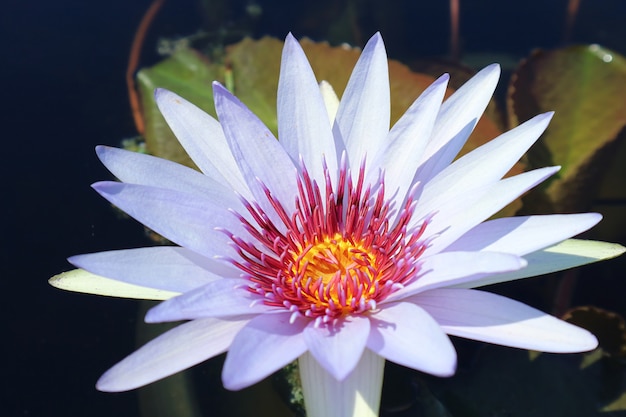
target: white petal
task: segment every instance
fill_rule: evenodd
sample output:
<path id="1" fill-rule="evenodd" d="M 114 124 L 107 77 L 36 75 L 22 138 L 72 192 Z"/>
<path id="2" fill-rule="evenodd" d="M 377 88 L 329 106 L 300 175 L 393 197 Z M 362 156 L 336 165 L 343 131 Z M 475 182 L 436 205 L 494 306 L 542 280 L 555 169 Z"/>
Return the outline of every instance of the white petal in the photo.
<path id="1" fill-rule="evenodd" d="M 240 279 L 221 279 L 210 282 L 199 288 L 187 292 L 163 302 L 150 309 L 145 316 L 145 321 L 149 323 L 167 322 L 203 318 L 207 317 L 222 318 L 234 317 L 252 314 L 258 314 L 277 309 L 266 305 L 258 294 L 252 294 L 247 290 L 248 280 Z"/>
<path id="2" fill-rule="evenodd" d="M 367 43 L 354 69 L 341 99 L 337 113 L 335 129 L 339 131 L 348 153 L 349 162 L 352 167 L 359 167 L 364 157 L 373 158 L 382 144 L 389 131 L 390 115 L 390 93 L 387 56 L 381 35 L 377 33 Z"/>
<path id="3" fill-rule="evenodd" d="M 237 335 L 233 341 L 227 355 L 222 374 L 223 386 L 230 390 L 239 390 L 247 387 L 261 380 L 296 359 L 307 350 L 302 334 L 303 328 L 308 322 L 304 320 L 297 320 L 293 323 L 288 323 L 291 312 L 287 314 L 269 314 L 257 316 L 246 325 Z"/>
<path id="4" fill-rule="evenodd" d="M 419 306 L 408 303 L 399 303 L 386 306 L 371 317 L 371 330 L 367 345 L 369 349 L 395 363 L 437 376 L 450 376 L 454 374 L 456 366 L 456 353 L 449 339 L 436 321 Z"/>
<path id="5" fill-rule="evenodd" d="M 415 178 L 425 183 L 450 164 L 463 145 L 465 141 L 451 141 L 464 129 L 469 126 L 469 134 L 482 115 L 492 96 L 500 75 L 500 67 L 496 64 L 492 64 L 483 69 L 468 81 L 443 103 L 430 140 L 424 153 L 423 160 L 427 162 L 419 170 Z M 446 150 L 449 145 L 452 149 Z M 466 135 L 465 140 L 470 135 Z"/>
<path id="6" fill-rule="evenodd" d="M 317 81 L 309 63 L 299 43 L 290 33 L 286 38 L 282 56 L 277 100 L 278 134 L 280 142 L 295 163 L 299 163 L 301 156 L 309 173 L 320 185 L 324 184 L 324 174 L 322 160 L 325 159 L 333 185 L 337 171 L 337 153 L 328 114 Z"/>
<path id="7" fill-rule="evenodd" d="M 544 248 L 586 231 L 595 225 L 601 220 L 602 216 L 597 213 L 582 213 L 580 214 L 524 216 L 497 219 L 481 223 L 466 233 L 451 245 L 447 247 L 445 251 L 488 251 L 512 253 L 521 256 Z"/>
<path id="8" fill-rule="evenodd" d="M 271 206 L 267 200 L 264 188 L 259 184 L 259 180 L 267 187 L 289 213 L 295 208 L 295 198 L 297 187 L 297 170 L 286 151 L 269 130 L 249 109 L 219 83 L 214 82 L 213 87 L 216 109 L 231 150 L 248 186 L 254 195 L 257 201 L 265 210 L 267 215 L 275 219 Z"/>
<path id="9" fill-rule="evenodd" d="M 462 157 L 444 169 L 434 178 L 424 186 L 424 190 L 420 198 L 426 200 L 431 200 L 440 194 L 443 189 L 449 194 L 460 193 L 464 190 L 485 185 L 492 184 L 501 179 L 539 137 L 543 132 L 549 123 L 552 113 L 547 113 L 538 116 L 515 128 L 503 134 Z"/>
<path id="10" fill-rule="evenodd" d="M 569 239 L 554 246 L 523 256 L 529 265 L 522 270 L 487 276 L 474 281 L 455 285 L 457 287 L 472 288 L 546 274 L 616 257 L 624 253 L 626 248 L 618 244 L 586 240 Z"/>
<path id="11" fill-rule="evenodd" d="M 169 291 L 178 292 L 185 292 L 220 278 L 214 271 L 226 272 L 233 277 L 237 277 L 240 272 L 228 265 L 221 265 L 216 261 L 199 255 L 189 250 L 178 247 L 161 246 L 155 247 L 110 251 L 73 256 L 68 259 L 70 263 L 89 272 L 131 284 Z"/>
<path id="12" fill-rule="evenodd" d="M 247 210 L 241 202 L 240 197 L 231 186 L 222 184 L 207 176 L 195 170 L 179 164 L 163 159 L 148 155 L 105 146 L 97 146 L 96 151 L 103 164 L 122 182 L 172 190 L 197 195 L 219 203 L 224 207 L 235 211 L 247 217 Z"/>
<path id="13" fill-rule="evenodd" d="M 220 200 L 209 200 L 195 195 L 159 188 L 113 182 L 99 182 L 92 186 L 98 193 L 132 217 L 151 229 L 179 245 L 211 258 L 218 256 L 228 256 L 233 254 L 228 245 L 229 238 L 217 229 L 223 228 L 232 232 L 239 236 L 248 236 L 238 219 L 227 211 L 228 207 L 220 204 Z"/>
<path id="14" fill-rule="evenodd" d="M 229 206 L 240 211 L 244 208 L 231 188 L 195 170 L 167 160 L 148 155 L 105 146 L 97 146 L 96 151 L 102 163 L 122 182 L 170 189 L 184 192 L 201 194 L 209 198 L 219 195 L 225 200 L 230 196 Z"/>
<path id="15" fill-rule="evenodd" d="M 501 345 L 545 352 L 562 353 L 582 352 L 594 349 L 597 345 L 597 339 L 588 331 L 558 319 L 519 302 L 494 294 L 475 290 L 461 289 L 437 289 L 418 294 L 410 298 L 432 315 L 448 334 Z"/>
<path id="16" fill-rule="evenodd" d="M 325 326 L 315 327 L 312 321 L 304 330 L 304 339 L 310 352 L 320 364 L 324 368 L 337 380 L 342 380 L 353 371 L 363 353 L 370 329 L 370 323 L 368 319 L 360 316 L 352 316 L 339 321 L 335 326 Z"/>
<path id="17" fill-rule="evenodd" d="M 236 333 L 246 324 L 248 320 L 232 321 L 226 321 L 208 318 L 189 322 L 181 325 L 161 335 L 130 355 L 110 369 L 98 380 L 97 387 L 100 391 L 113 392 L 126 391 L 137 388 L 168 376 L 197 364 L 226 351 L 230 345 Z"/>
<path id="18" fill-rule="evenodd" d="M 93 185 L 94 189 L 110 202 L 146 226 L 175 243 L 209 258 L 220 256 L 228 257 L 234 254 L 228 245 L 229 238 L 218 229 L 223 228 L 239 236 L 247 236 L 247 232 L 242 228 L 241 223 L 236 217 L 227 211 L 228 207 L 221 205 L 222 201 L 218 200 L 209 200 L 200 196 L 159 188 L 113 182 L 101 182 Z"/>
<path id="19" fill-rule="evenodd" d="M 173 132 L 190 157 L 203 173 L 223 184 L 229 184 L 235 191 L 247 198 L 251 196 L 229 148 L 221 126 L 214 118 L 176 94 L 163 89 L 156 89 L 155 94 L 155 99 L 158 107 Z"/>
<path id="20" fill-rule="evenodd" d="M 526 266 L 526 261 L 522 258 L 515 255 L 495 252 L 446 252 L 430 256 L 421 261 L 417 279 L 391 294 L 382 303 L 386 303 L 401 300 L 415 293 L 425 291 L 429 289 L 449 286 L 467 282 L 472 282 L 486 274 L 491 274 L 508 271 L 516 271 Z"/>
<path id="21" fill-rule="evenodd" d="M 76 269 L 52 277 L 48 282 L 53 286 L 60 289 L 77 292 L 91 294 L 124 298 L 151 300 L 165 300 L 179 295 L 179 293 L 130 284 L 93 274 L 81 269 Z"/>
<path id="22" fill-rule="evenodd" d="M 377 178 L 379 169 L 383 170 L 385 177 L 385 186 L 391 196 L 396 194 L 396 201 L 401 205 L 407 192 L 413 184 L 412 180 L 418 165 L 421 160 L 421 155 L 431 134 L 434 123 L 443 99 L 449 77 L 446 74 L 430 85 L 410 107 L 392 128 L 388 136 L 387 141 L 379 153 L 370 156 L 370 165 L 368 182 L 373 183 Z"/>
<path id="23" fill-rule="evenodd" d="M 461 190 L 456 194 L 447 192 L 443 190 L 441 195 L 437 195 L 422 205 L 418 205 L 413 218 L 417 220 L 431 212 L 436 212 L 426 230 L 426 234 L 441 233 L 438 237 L 434 239 L 424 253 L 429 254 L 436 253 L 444 249 L 478 224 L 484 221 L 521 195 L 558 171 L 559 167 L 548 167 L 526 172 L 513 177 L 503 179 L 493 185 L 481 188 Z"/>

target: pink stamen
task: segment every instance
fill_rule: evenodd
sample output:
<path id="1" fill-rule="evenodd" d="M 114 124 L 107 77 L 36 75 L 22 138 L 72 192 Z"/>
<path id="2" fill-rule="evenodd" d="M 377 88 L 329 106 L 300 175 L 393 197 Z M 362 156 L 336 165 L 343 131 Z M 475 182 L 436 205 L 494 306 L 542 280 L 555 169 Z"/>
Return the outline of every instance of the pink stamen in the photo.
<path id="1" fill-rule="evenodd" d="M 342 315 L 359 314 L 376 309 L 377 304 L 391 294 L 417 278 L 420 271 L 418 260 L 430 242 L 423 235 L 433 215 L 425 217 L 419 225 L 408 230 L 416 204 L 412 197 L 417 194 L 418 187 L 414 185 L 396 217 L 392 202 L 385 200 L 385 185 L 382 176 L 373 186 L 365 183 L 365 160 L 361 165 L 354 182 L 343 155 L 340 164 L 336 188 L 332 184 L 330 174 L 324 161 L 324 177 L 323 192 L 302 163 L 295 200 L 295 212 L 289 213 L 265 185 L 261 184 L 266 198 L 281 224 L 275 224 L 257 203 L 243 200 L 243 204 L 250 216 L 246 218 L 238 213 L 234 213 L 248 232 L 251 240 L 247 241 L 226 231 L 240 257 L 232 261 L 250 282 L 248 289 L 251 293 L 262 295 L 262 302 L 271 306 L 280 306 L 291 312 L 290 323 L 300 316 L 314 318 L 316 327 L 331 322 Z"/>

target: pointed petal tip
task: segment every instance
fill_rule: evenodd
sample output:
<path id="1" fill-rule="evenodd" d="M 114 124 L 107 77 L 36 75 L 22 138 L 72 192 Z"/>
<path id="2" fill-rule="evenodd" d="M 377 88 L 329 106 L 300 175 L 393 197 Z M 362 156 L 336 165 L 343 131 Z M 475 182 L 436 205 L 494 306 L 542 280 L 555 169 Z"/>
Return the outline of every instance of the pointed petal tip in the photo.
<path id="1" fill-rule="evenodd" d="M 475 79 L 482 80 L 489 85 L 493 84 L 493 88 L 495 91 L 495 86 L 499 80 L 501 73 L 501 68 L 498 63 L 494 63 L 487 66 L 482 69 L 472 77 L 472 79 L 477 78 Z"/>
<path id="2" fill-rule="evenodd" d="M 585 329 L 566 322 L 564 324 L 568 325 L 569 329 L 568 332 L 563 334 L 561 340 L 546 340 L 543 344 L 541 340 L 537 340 L 536 346 L 532 349 L 540 352 L 561 354 L 574 353 L 582 353 L 591 351 L 595 349 L 599 346 L 599 342 L 595 335 Z"/>
<path id="3" fill-rule="evenodd" d="M 603 219 L 603 215 L 600 213 L 595 212 L 591 212 L 589 213 L 585 213 L 585 215 L 589 217 L 589 224 L 590 222 L 589 229 L 597 224 Z"/>
<path id="4" fill-rule="evenodd" d="M 245 381 L 239 380 L 241 379 L 234 378 L 234 375 L 225 373 L 222 368 L 222 383 L 224 388 L 230 391 L 239 391 L 246 388 L 252 384 Z"/>
<path id="5" fill-rule="evenodd" d="M 535 116 L 523 123 L 522 124 L 537 125 L 541 125 L 544 130 L 545 130 L 553 117 L 555 112 L 554 111 L 550 111 L 548 112 L 542 113 Z"/>
<path id="6" fill-rule="evenodd" d="M 106 189 L 106 183 L 109 181 L 99 181 L 92 184 L 91 183 L 91 188 L 95 190 L 96 192 L 100 193 L 101 188 L 102 189 Z"/>
<path id="7" fill-rule="evenodd" d="M 583 329 L 584 330 L 585 330 L 587 334 L 587 338 L 581 338 L 580 352 L 587 352 L 595 349 L 599 346 L 599 342 L 596 336 L 590 332 Z"/>
<path id="8" fill-rule="evenodd" d="M 109 152 L 110 147 L 103 145 L 97 145 L 95 148 L 95 152 L 98 159 L 103 163 L 104 163 L 104 159 L 106 156 L 107 152 Z"/>
<path id="9" fill-rule="evenodd" d="M 293 36 L 292 32 L 288 32 L 288 33 L 285 38 L 285 44 L 287 44 L 287 42 L 298 42 L 294 35 Z"/>
<path id="10" fill-rule="evenodd" d="M 449 81 L 450 77 L 449 73 L 444 73 L 432 82 L 426 89 L 431 90 L 435 88 L 447 88 L 447 85 Z"/>
<path id="11" fill-rule="evenodd" d="M 558 172 L 562 167 L 559 165 L 554 165 L 556 166 L 551 166 L 539 168 L 529 171 L 527 171 L 518 175 L 524 175 L 531 172 L 537 172 L 539 176 L 540 175 L 542 175 L 538 173 L 545 173 L 545 177 L 542 181 Z M 508 178 L 503 179 L 507 181 Z"/>
<path id="12" fill-rule="evenodd" d="M 217 100 L 217 96 L 230 96 L 232 95 L 228 89 L 218 81 L 213 81 L 212 84 L 213 92 L 215 100 Z"/>
<path id="13" fill-rule="evenodd" d="M 109 162 L 115 161 L 115 156 L 119 156 L 125 152 L 131 152 L 124 149 L 119 148 L 105 145 L 97 145 L 95 148 L 96 155 L 105 167 L 109 168 Z"/>
<path id="14" fill-rule="evenodd" d="M 178 97 L 176 94 L 164 88 L 158 87 L 154 89 L 154 97 L 158 105 L 159 102 L 164 100 L 173 96 Z"/>
<path id="15" fill-rule="evenodd" d="M 384 42 L 382 36 L 380 32 L 377 32 L 369 39 L 364 48 L 364 52 L 366 49 L 373 48 L 377 48 L 375 49 L 382 48 L 384 52 L 385 47 Z"/>
<path id="16" fill-rule="evenodd" d="M 136 388 L 139 388 L 139 386 L 124 386 L 123 381 L 119 381 L 121 379 L 111 378 L 111 369 L 110 369 L 100 376 L 95 385 L 95 386 L 98 391 L 112 393 L 129 391 Z"/>
<path id="17" fill-rule="evenodd" d="M 442 89 L 444 94 L 445 94 L 445 90 L 447 89 L 450 77 L 449 73 L 444 73 L 434 81 L 427 87 L 427 90 L 430 91 Z"/>
<path id="18" fill-rule="evenodd" d="M 214 102 L 216 106 L 216 110 L 218 110 L 218 120 L 219 118 L 220 112 L 218 109 L 219 107 L 218 103 L 224 103 L 224 101 L 230 101 L 235 103 L 239 105 L 242 105 L 247 108 L 232 92 L 227 89 L 224 85 L 217 81 L 212 81 L 213 96 Z"/>
<path id="19" fill-rule="evenodd" d="M 326 369 L 326 370 L 335 380 L 339 381 L 343 381 L 354 371 L 354 367 L 348 367 L 344 366 L 340 367 L 336 366 L 329 367 L 327 364 L 323 364 L 318 361 L 319 365 Z"/>
<path id="20" fill-rule="evenodd" d="M 182 97 L 175 93 L 171 91 L 164 88 L 156 88 L 154 91 L 154 95 L 155 101 L 159 110 L 164 117 L 168 120 L 168 116 L 171 117 L 178 114 L 179 106 L 188 107 L 196 107 L 194 105 Z"/>
<path id="21" fill-rule="evenodd" d="M 105 392 L 118 392 L 120 391 L 114 389 L 104 380 L 105 374 L 97 381 L 95 387 L 98 391 Z"/>
<path id="22" fill-rule="evenodd" d="M 92 184 L 91 187 L 97 192 L 101 195 L 113 194 L 120 189 L 123 185 L 123 183 L 112 181 L 99 181 Z"/>
<path id="23" fill-rule="evenodd" d="M 127 392 L 142 387 L 152 382 L 150 380 L 143 383 L 138 383 L 134 381 L 130 383 L 124 378 L 120 378 L 119 375 L 116 376 L 114 371 L 117 365 L 108 370 L 100 376 L 95 385 L 95 388 L 99 391 L 109 393 Z"/>
<path id="24" fill-rule="evenodd" d="M 432 375 L 444 378 L 452 377 L 456 373 L 457 365 L 458 361 L 456 355 L 453 361 L 441 367 L 441 369 L 432 372 Z"/>
<path id="25" fill-rule="evenodd" d="M 144 322 L 150 324 L 159 323 L 163 322 L 161 315 L 158 313 L 162 310 L 160 309 L 159 308 L 160 304 L 157 305 L 149 309 L 144 317 Z"/>
<path id="26" fill-rule="evenodd" d="M 488 72 L 497 72 L 498 74 L 499 75 L 501 71 L 501 67 L 499 63 L 493 63 L 488 65 L 479 72 L 485 71 Z"/>
<path id="27" fill-rule="evenodd" d="M 74 266 L 81 268 L 78 264 L 80 261 L 82 257 L 82 255 L 73 255 L 71 256 L 66 258 L 67 261 Z"/>

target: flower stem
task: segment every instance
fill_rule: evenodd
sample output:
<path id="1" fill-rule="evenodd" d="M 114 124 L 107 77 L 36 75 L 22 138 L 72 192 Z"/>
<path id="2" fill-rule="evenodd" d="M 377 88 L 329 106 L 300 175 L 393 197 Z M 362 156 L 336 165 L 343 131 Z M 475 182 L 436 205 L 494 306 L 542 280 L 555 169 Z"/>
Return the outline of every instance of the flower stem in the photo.
<path id="1" fill-rule="evenodd" d="M 341 381 L 337 380 L 326 371 L 308 352 L 299 358 L 300 375 L 304 397 L 307 417 L 377 417 L 380 404 L 385 359 L 366 349 L 363 354 L 354 371 Z"/>

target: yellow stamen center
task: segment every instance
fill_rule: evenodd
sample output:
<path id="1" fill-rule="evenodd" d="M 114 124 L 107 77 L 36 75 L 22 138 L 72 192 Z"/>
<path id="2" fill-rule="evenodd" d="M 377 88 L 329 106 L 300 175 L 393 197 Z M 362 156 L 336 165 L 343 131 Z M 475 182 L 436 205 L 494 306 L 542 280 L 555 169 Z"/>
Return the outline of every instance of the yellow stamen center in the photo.
<path id="1" fill-rule="evenodd" d="M 338 308 L 345 312 L 352 310 L 362 302 L 368 300 L 375 290 L 375 282 L 379 277 L 378 269 L 376 263 L 376 255 L 371 248 L 367 248 L 360 242 L 352 242 L 345 239 L 339 234 L 334 235 L 305 248 L 296 256 L 291 268 L 292 283 L 302 291 L 302 295 L 310 302 L 320 308 Z"/>

